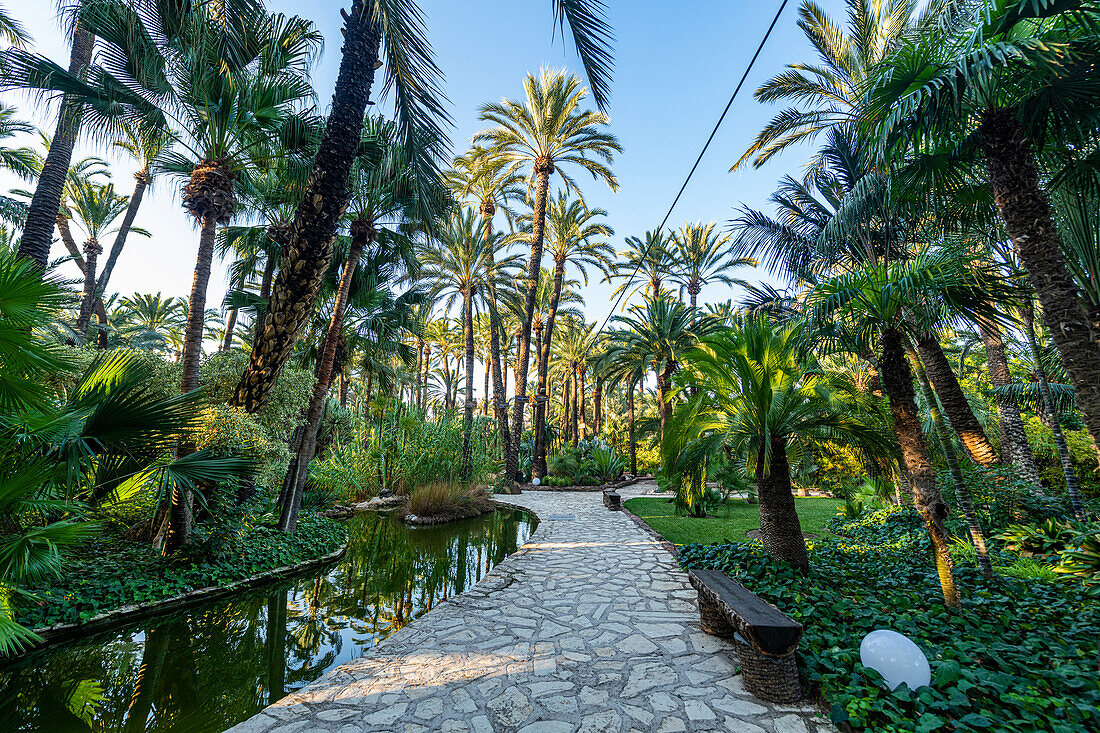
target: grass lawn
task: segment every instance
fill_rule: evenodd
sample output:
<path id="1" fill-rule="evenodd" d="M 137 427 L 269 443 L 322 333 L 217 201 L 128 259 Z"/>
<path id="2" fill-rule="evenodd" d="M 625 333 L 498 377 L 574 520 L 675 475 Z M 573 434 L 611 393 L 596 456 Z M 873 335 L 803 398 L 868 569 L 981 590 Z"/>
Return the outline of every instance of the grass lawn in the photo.
<path id="1" fill-rule="evenodd" d="M 702 519 L 677 515 L 673 504 L 664 497 L 637 497 L 625 501 L 625 507 L 642 519 L 667 540 L 678 546 L 694 542 L 706 544 L 724 541 L 743 541 L 747 539 L 745 532 L 760 527 L 759 504 L 749 504 L 741 499 L 732 500 L 723 507 L 712 510 L 713 517 Z M 836 499 L 822 498 L 796 498 L 795 502 L 804 534 L 823 534 L 826 521 L 836 515 L 838 507 L 844 503 Z"/>

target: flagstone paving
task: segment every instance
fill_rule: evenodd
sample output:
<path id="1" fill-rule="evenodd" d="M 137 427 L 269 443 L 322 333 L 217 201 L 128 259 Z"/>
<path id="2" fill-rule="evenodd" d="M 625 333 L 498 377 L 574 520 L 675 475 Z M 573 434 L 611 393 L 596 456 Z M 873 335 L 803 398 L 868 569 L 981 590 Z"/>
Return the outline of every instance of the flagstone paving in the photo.
<path id="1" fill-rule="evenodd" d="M 538 513 L 542 521 L 530 541 L 464 594 L 452 598 L 371 649 L 365 656 L 335 669 L 232 729 L 233 733 L 339 731 L 393 731 L 397 733 L 604 733 L 702 731 L 805 733 L 833 730 L 815 709 L 767 704 L 746 693 L 736 672 L 736 658 L 729 643 L 700 632 L 694 592 L 672 556 L 623 513 L 605 510 L 599 493 L 529 492 L 506 499 Z M 641 483 L 620 493 L 636 495 L 648 488 Z"/>

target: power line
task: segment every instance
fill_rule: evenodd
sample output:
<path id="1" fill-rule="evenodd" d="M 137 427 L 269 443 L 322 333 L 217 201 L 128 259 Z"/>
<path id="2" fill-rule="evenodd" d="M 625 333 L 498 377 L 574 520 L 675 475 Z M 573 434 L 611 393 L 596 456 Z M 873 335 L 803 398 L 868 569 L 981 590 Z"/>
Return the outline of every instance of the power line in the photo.
<path id="1" fill-rule="evenodd" d="M 719 129 L 759 56 L 789 0 L 782 0 L 779 7 L 727 103 L 665 215 L 656 231 L 659 235 L 663 229 Z M 597 331 L 596 335 L 602 332 L 617 309 L 623 297 L 630 287 L 655 239 L 649 242 L 615 301 L 612 308 Z"/>

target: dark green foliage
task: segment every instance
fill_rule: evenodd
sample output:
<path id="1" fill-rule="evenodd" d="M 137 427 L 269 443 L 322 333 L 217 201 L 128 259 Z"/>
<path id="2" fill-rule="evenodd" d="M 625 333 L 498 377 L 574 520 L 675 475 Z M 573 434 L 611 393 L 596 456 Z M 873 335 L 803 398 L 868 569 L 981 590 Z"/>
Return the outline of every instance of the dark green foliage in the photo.
<path id="1" fill-rule="evenodd" d="M 281 533 L 268 524 L 261 503 L 251 503 L 235 510 L 219 505 L 216 510 L 218 518 L 198 524 L 191 544 L 175 556 L 163 557 L 146 542 L 128 541 L 116 533 L 108 532 L 72 550 L 60 578 L 29 587 L 44 605 L 29 608 L 19 620 L 27 626 L 37 628 L 63 622 L 78 622 L 125 605 L 147 603 L 171 597 L 200 588 L 223 585 L 282 566 L 298 564 L 333 552 L 346 542 L 347 534 L 344 525 L 308 512 L 304 512 L 294 533 Z"/>
<path id="2" fill-rule="evenodd" d="M 810 572 L 804 579 L 784 564 L 770 561 L 760 546 L 747 543 L 686 547 L 679 556 L 686 567 L 713 567 L 725 570 L 807 627 L 798 655 L 803 677 L 829 703 L 833 720 L 857 730 L 894 731 L 972 730 L 1023 731 L 1078 731 L 1100 726 L 1100 692 L 1095 673 L 1100 605 L 1076 585 L 1024 581 L 1002 577 L 987 583 L 973 567 L 956 571 L 963 591 L 962 613 L 947 613 L 929 553 L 829 539 L 814 542 Z M 877 628 L 891 628 L 912 637 L 929 657 L 933 672 L 933 686 L 913 692 L 903 687 L 892 693 L 882 689 L 880 675 L 860 664 L 858 647 L 863 635 Z"/>

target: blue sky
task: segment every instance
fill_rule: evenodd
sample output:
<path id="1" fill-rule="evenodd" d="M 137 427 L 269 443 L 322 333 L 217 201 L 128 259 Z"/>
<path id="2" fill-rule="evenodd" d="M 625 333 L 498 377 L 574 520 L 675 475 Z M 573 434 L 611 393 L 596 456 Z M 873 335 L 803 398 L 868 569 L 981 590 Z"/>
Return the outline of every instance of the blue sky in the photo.
<path id="1" fill-rule="evenodd" d="M 584 174 L 576 176 L 590 205 L 607 208 L 617 250 L 626 236 L 654 228 L 660 221 L 777 8 L 778 0 L 751 3 L 713 0 L 680 3 L 611 0 L 610 19 L 616 34 L 616 64 L 610 110 L 612 129 L 625 148 L 613 165 L 621 186 L 616 194 Z M 431 40 L 446 78 L 445 86 L 455 124 L 451 137 L 456 152 L 464 151 L 480 126 L 477 109 L 487 101 L 521 95 L 523 75 L 544 65 L 583 72 L 570 46 L 554 35 L 550 0 L 421 0 Z M 789 62 L 810 59 L 812 51 L 796 26 L 797 3 L 791 2 L 785 11 L 741 94 L 669 222 L 673 226 L 696 220 L 727 222 L 738 202 L 762 206 L 781 174 L 797 173 L 806 155 L 804 150 L 793 150 L 761 169 L 729 174 L 730 165 L 777 108 L 756 104 L 750 92 Z M 177 183 L 162 179 L 145 199 L 137 224 L 153 232 L 151 240 L 131 239 L 111 282 L 121 293 L 162 291 L 167 295 L 186 295 L 190 289 L 199 232 L 181 207 Z M 323 0 L 308 4 L 286 0 L 268 0 L 270 9 L 309 16 L 325 35 L 326 49 L 313 74 L 320 107 L 327 109 L 339 61 L 341 9 L 346 3 Z M 8 3 L 9 10 L 26 25 L 36 40 L 35 48 L 66 65 L 69 50 L 54 18 L 54 2 Z M 583 290 L 589 320 L 602 321 L 610 308 L 610 286 L 593 282 Z M 54 128 L 53 112 L 35 111 L 21 94 L 13 92 L 0 96 L 48 131 Z M 131 190 L 133 165 L 86 145 L 77 153 L 105 155 L 112 161 L 116 186 L 122 192 Z M 722 286 L 704 289 L 700 301 L 723 301 L 739 293 Z M 209 303 L 219 304 L 224 288 L 223 269 L 212 276 Z M 839 0 L 825 0 L 825 8 L 839 14 Z M 768 279 L 764 272 L 747 272 L 748 279 Z M 0 180 L 5 189 L 16 182 Z M 54 257 L 64 252 L 55 244 Z"/>

